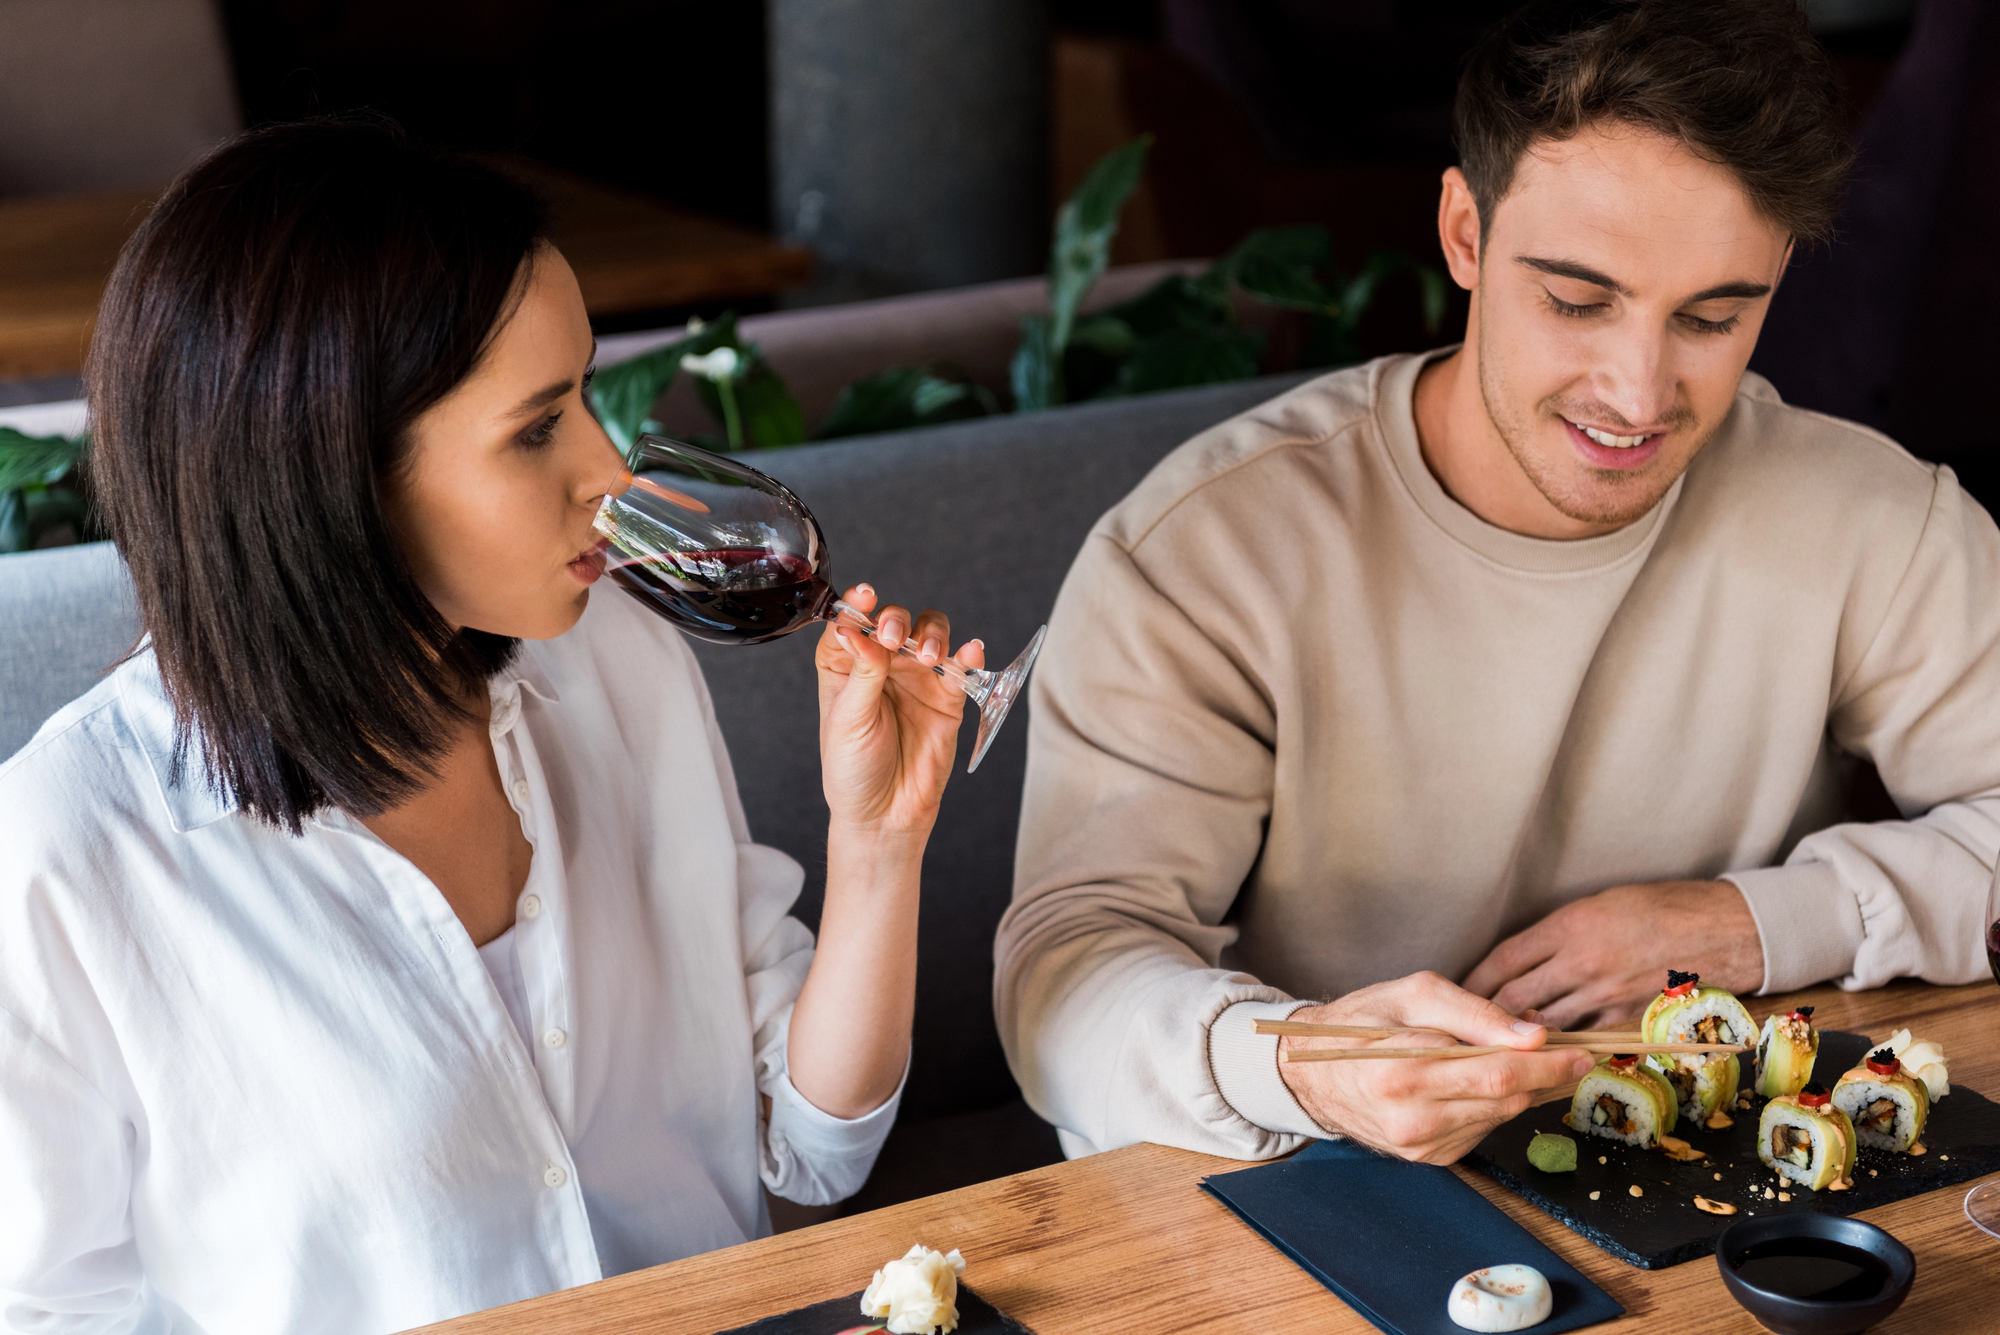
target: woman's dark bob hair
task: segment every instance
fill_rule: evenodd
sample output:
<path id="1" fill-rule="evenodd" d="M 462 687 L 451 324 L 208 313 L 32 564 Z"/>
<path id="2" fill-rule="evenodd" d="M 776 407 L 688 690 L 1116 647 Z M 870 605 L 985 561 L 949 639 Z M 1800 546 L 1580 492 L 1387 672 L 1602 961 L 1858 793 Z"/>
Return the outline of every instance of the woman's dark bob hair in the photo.
<path id="1" fill-rule="evenodd" d="M 446 624 L 414 580 L 385 519 L 384 494 L 405 458 L 412 422 L 468 376 L 517 297 L 525 264 L 547 232 L 547 212 L 532 193 L 484 165 L 413 143 L 386 120 L 342 118 L 267 127 L 231 139 L 174 182 L 125 248 L 104 299 L 88 360 L 93 482 L 112 537 L 131 570 L 143 623 L 177 717 L 176 766 L 198 753 L 206 781 L 250 815 L 297 834 L 304 819 L 329 806 L 368 816 L 399 804 L 427 782 L 471 691 L 510 659 L 516 641 Z"/>

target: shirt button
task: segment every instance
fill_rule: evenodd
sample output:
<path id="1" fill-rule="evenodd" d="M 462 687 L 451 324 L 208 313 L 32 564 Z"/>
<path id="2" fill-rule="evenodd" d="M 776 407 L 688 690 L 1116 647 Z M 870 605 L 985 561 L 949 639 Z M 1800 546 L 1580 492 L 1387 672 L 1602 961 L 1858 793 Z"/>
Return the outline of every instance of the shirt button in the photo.
<path id="1" fill-rule="evenodd" d="M 516 801 L 526 804 L 530 796 L 530 789 L 526 779 L 517 779 L 512 786 L 512 793 Z"/>
<path id="2" fill-rule="evenodd" d="M 522 899 L 520 906 L 520 912 L 523 917 L 529 919 L 537 918 L 542 910 L 542 903 L 537 895 L 529 894 Z"/>
<path id="3" fill-rule="evenodd" d="M 567 1037 L 565 1031 L 559 1028 L 552 1028 L 545 1032 L 543 1040 L 546 1046 L 552 1049 L 558 1049 L 566 1045 Z"/>
<path id="4" fill-rule="evenodd" d="M 561 1188 L 567 1183 L 567 1174 L 563 1168 L 552 1163 L 547 1166 L 542 1178 L 550 1188 Z"/>

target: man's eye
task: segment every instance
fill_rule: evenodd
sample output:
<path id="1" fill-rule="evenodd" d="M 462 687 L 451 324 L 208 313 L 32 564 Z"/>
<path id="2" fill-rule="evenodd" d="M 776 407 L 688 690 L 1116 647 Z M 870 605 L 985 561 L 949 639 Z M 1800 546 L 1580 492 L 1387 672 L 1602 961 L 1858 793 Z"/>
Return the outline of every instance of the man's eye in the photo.
<path id="1" fill-rule="evenodd" d="M 1733 332 L 1739 324 L 1740 316 L 1733 315 L 1721 320 L 1710 320 L 1689 314 L 1685 314 L 1681 317 L 1687 325 L 1697 333 L 1723 335 Z"/>
<path id="2" fill-rule="evenodd" d="M 1545 289 L 1545 297 L 1549 307 L 1558 314 L 1574 318 L 1583 317 L 1601 309 L 1601 303 L 1583 304 L 1574 304 L 1561 299 Z"/>

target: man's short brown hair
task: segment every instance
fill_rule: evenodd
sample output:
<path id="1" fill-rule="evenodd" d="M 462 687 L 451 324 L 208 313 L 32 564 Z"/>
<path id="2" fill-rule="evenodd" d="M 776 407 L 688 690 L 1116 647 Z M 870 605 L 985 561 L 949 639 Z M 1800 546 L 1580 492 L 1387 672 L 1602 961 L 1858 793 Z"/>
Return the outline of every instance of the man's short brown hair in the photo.
<path id="1" fill-rule="evenodd" d="M 1455 127 L 1461 167 L 1479 210 L 1483 235 L 1490 227 L 1494 208 L 1507 194 L 1521 158 L 1538 139 L 1566 139 L 1600 121 L 1618 121 L 1680 140 L 1692 153 L 1732 170 L 1759 211 L 1801 242 L 1829 237 L 1851 157 L 1830 62 L 1809 31 L 1797 0 L 1536 0 L 1497 25 L 1470 53 L 1456 93 Z"/>

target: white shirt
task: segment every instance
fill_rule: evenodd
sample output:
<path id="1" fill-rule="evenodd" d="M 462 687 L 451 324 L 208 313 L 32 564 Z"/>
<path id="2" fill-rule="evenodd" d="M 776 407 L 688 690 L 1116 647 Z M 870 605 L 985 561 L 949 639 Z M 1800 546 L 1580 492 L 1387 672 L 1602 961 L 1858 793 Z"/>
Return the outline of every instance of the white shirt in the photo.
<path id="1" fill-rule="evenodd" d="M 53 717 L 0 772 L 0 1331 L 387 1333 L 743 1241 L 769 1232 L 760 1182 L 796 1202 L 829 1203 L 860 1187 L 895 1116 L 897 1098 L 855 1122 L 829 1117 L 798 1096 L 786 1075 L 786 1027 L 813 953 L 811 933 L 787 913 L 803 881 L 795 861 L 751 842 L 700 670 L 676 632 L 628 599 L 605 590 L 567 636 L 529 645 L 491 684 L 494 754 L 535 856 L 508 941 L 515 984 L 495 978 L 434 883 L 350 816 L 328 810 L 293 838 L 236 811 L 201 782 L 198 760 L 181 783 L 171 776 L 172 715 L 148 652 Z M 759 1124 L 758 1091 L 774 1099 L 769 1126 Z M 501 987 L 517 986 L 518 1029 Z"/>

